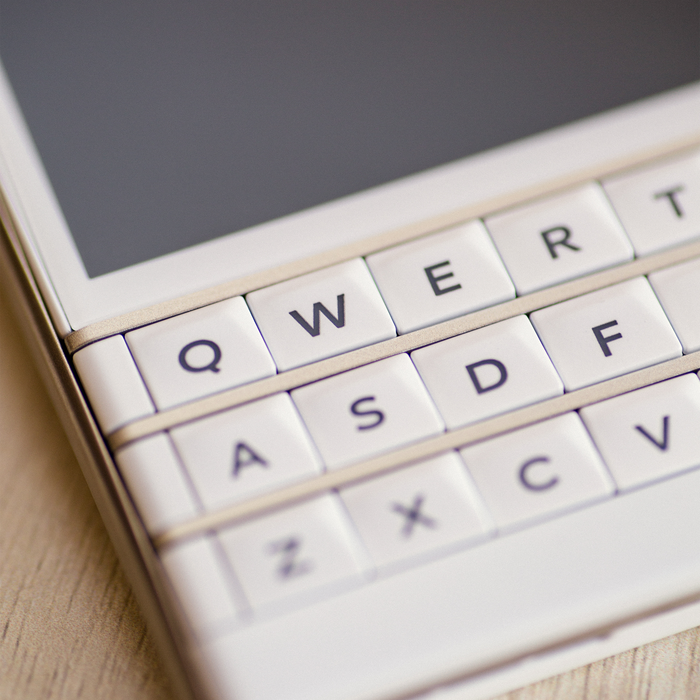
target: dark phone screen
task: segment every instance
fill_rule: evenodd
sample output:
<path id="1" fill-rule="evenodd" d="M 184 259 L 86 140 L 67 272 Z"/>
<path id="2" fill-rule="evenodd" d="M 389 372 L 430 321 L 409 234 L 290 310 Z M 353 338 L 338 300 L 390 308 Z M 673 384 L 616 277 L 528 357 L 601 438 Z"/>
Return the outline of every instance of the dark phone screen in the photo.
<path id="1" fill-rule="evenodd" d="M 112 3 L 77 0 L 1 0 L 0 5 L 0 53 L 90 277 L 97 276 L 438 165 L 553 127 L 700 79 L 700 6 L 696 0 L 578 0 L 574 3 L 549 0 L 319 0 L 227 2 L 223 0 L 122 0 Z"/>

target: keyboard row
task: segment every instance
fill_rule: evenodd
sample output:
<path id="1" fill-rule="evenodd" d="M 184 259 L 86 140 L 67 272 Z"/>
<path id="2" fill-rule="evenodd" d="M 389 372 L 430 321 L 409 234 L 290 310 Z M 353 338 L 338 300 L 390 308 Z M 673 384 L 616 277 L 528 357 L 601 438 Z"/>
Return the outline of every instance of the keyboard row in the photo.
<path id="1" fill-rule="evenodd" d="M 235 626 L 356 587 L 465 548 L 479 546 L 495 536 L 506 534 L 700 465 L 700 381 L 695 374 L 686 374 L 474 445 L 468 446 L 244 523 L 230 526 L 170 545 L 161 552 L 162 560 L 193 627 L 204 638 L 227 632 Z M 268 432 L 256 442 L 239 439 L 255 409 L 246 407 L 231 412 L 233 433 L 224 431 L 226 417 L 218 420 L 216 441 L 228 444 L 227 459 L 208 464 L 210 476 L 218 467 L 224 468 L 231 483 L 264 478 L 279 465 L 286 437 L 282 432 Z M 166 435 L 158 435 L 119 452 L 118 462 L 144 513 L 154 513 L 144 494 L 158 492 L 163 504 L 173 499 L 173 482 L 185 478 L 176 458 L 168 468 L 158 450 L 172 450 Z M 294 425 L 293 406 L 285 394 L 261 401 L 260 409 Z M 220 498 L 205 484 L 207 477 L 199 475 L 194 485 L 204 501 L 215 502 Z M 173 430 L 172 439 L 187 460 L 187 434 Z"/>
<path id="2" fill-rule="evenodd" d="M 387 339 L 503 302 L 515 297 L 629 261 L 635 254 L 643 256 L 700 236 L 700 158 L 696 154 L 578 188 L 368 256 L 319 271 L 187 313 L 92 344 L 73 356 L 101 427 L 106 434 L 130 422 L 168 408 Z M 687 352 L 700 348 L 700 326 L 686 300 L 700 292 L 700 263 L 690 263 L 652 274 L 649 278 Z M 599 329 L 600 342 L 616 334 L 612 326 Z"/>
<path id="3" fill-rule="evenodd" d="M 575 389 L 681 356 L 682 347 L 646 279 L 638 278 L 524 316 L 519 316 L 404 354 L 397 355 L 299 388 L 176 427 L 169 432 L 203 509 L 206 513 L 325 470 L 337 469 L 439 434 L 563 394 L 565 389 Z M 152 484 L 140 483 L 132 489 L 138 502 L 147 493 L 157 493 L 155 503 L 139 503 L 152 532 L 163 530 L 195 515 L 183 481 L 182 494 L 166 493 L 161 482 L 166 480 L 172 489 L 177 481 L 176 471 L 166 479 L 155 472 Z M 147 441 L 139 441 L 119 451 L 118 459 L 129 479 L 148 472 L 150 463 L 161 465 L 165 459 L 150 454 Z M 134 455 L 135 466 L 125 469 L 124 455 Z M 175 504 L 191 504 L 180 512 Z"/>

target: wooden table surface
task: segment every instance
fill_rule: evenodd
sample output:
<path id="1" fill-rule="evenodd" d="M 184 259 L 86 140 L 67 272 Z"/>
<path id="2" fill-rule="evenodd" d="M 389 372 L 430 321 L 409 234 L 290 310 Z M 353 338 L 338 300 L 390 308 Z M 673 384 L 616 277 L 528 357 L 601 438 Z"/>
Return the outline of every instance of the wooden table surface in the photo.
<path id="1" fill-rule="evenodd" d="M 35 370 L 5 300 L 0 296 L 0 615 L 0 698 L 26 699 L 165 700 L 172 697 L 157 654 L 74 457 Z M 562 700 L 622 698 L 700 698 L 700 627 L 503 696 L 509 700 Z"/>

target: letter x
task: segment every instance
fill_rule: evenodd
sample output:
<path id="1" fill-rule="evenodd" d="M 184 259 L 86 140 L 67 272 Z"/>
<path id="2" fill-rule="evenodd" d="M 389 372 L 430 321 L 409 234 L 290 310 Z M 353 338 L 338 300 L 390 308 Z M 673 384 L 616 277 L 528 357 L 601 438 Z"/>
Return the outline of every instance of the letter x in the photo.
<path id="1" fill-rule="evenodd" d="M 404 516 L 405 520 L 401 532 L 406 539 L 411 536 L 416 525 L 420 524 L 430 528 L 434 528 L 438 525 L 435 520 L 421 513 L 421 508 L 425 499 L 423 495 L 417 495 L 414 499 L 412 505 L 408 507 L 398 503 L 392 504 L 392 511 Z"/>

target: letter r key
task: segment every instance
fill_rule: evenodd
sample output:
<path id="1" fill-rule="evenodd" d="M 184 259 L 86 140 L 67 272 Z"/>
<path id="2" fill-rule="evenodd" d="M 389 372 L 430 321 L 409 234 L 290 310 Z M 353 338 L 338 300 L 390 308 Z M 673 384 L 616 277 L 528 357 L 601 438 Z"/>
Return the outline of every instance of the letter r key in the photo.
<path id="1" fill-rule="evenodd" d="M 632 247 L 610 204 L 599 185 L 590 183 L 576 189 L 530 203 L 488 218 L 486 224 L 520 294 L 525 294 L 632 259 Z"/>

